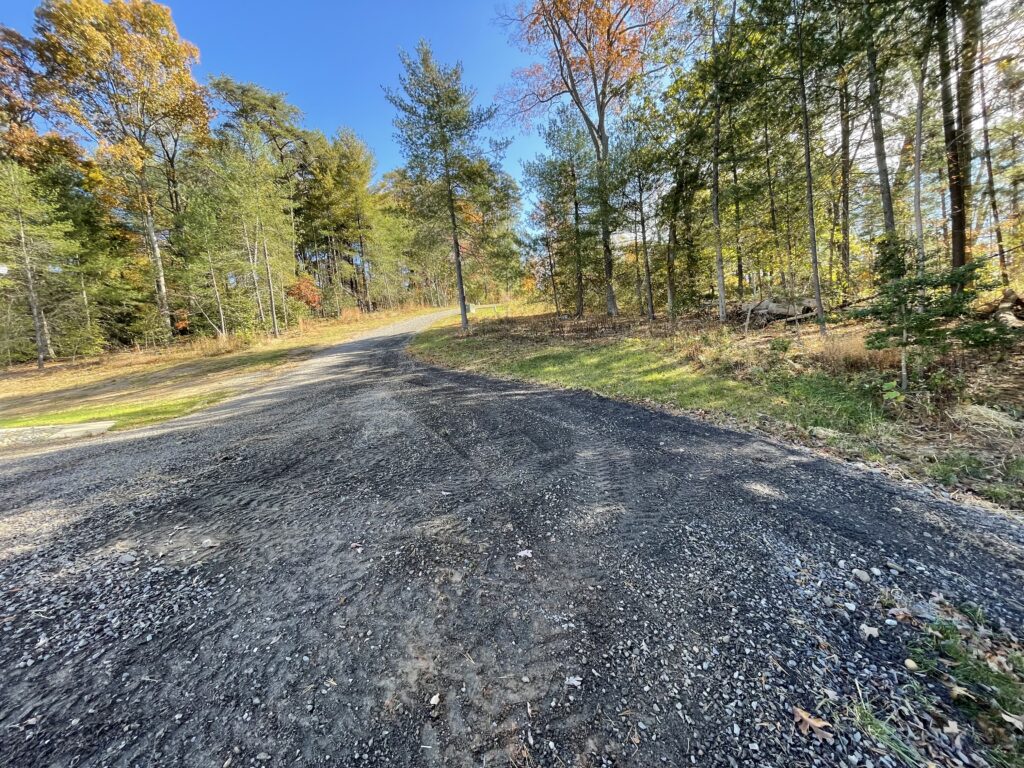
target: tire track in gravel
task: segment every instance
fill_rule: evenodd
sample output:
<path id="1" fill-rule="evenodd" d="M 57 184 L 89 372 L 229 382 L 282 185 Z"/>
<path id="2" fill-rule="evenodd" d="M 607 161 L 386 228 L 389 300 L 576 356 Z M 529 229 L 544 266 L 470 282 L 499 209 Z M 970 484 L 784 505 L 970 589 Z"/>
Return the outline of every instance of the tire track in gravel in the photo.
<path id="1" fill-rule="evenodd" d="M 1018 629 L 1024 538 L 1019 523 L 987 512 L 934 502 L 914 491 L 767 440 L 594 397 L 443 371 L 408 360 L 401 351 L 408 334 L 433 318 L 399 324 L 316 357 L 259 390 L 165 425 L 70 446 L 6 454 L 0 467 L 0 763 L 14 765 L 402 765 L 867 765 L 892 765 L 842 712 L 860 694 L 880 703 L 901 698 L 909 681 L 901 650 L 912 630 L 885 627 L 880 641 L 866 645 L 856 628 L 884 620 L 883 600 L 913 601 L 934 590 L 980 603 Z M 803 737 L 792 725 L 793 705 L 824 713 L 837 724 L 831 745 Z M 937 765 L 955 765 L 971 742 L 950 743 L 940 732 L 927 747 Z M 850 581 L 851 568 L 880 568 L 868 585 Z"/>

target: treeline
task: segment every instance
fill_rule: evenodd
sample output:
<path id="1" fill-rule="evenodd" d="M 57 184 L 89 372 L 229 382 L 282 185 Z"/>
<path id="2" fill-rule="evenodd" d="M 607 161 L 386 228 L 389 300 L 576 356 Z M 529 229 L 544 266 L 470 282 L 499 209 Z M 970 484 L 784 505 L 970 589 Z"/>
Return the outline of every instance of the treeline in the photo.
<path id="1" fill-rule="evenodd" d="M 354 133 L 342 128 L 333 136 L 302 128 L 300 111 L 279 94 L 223 76 L 200 84 L 192 73 L 200 52 L 180 37 L 167 6 L 141 0 L 87 3 L 47 0 L 39 6 L 31 38 L 0 26 L 0 364 L 92 354 L 105 349 L 151 344 L 200 335 L 279 334 L 304 316 L 332 317 L 351 307 L 366 311 L 409 304 L 448 305 L 456 300 L 448 210 L 436 210 L 434 188 L 439 182 L 407 168 L 389 172 L 375 184 L 374 155 Z M 519 286 L 521 269 L 513 241 L 519 190 L 493 163 L 475 181 L 477 194 L 458 199 L 458 227 L 465 232 L 462 254 L 473 262 L 466 287 L 470 300 L 494 301 Z"/>
<path id="2" fill-rule="evenodd" d="M 914 344 L 912 320 L 931 329 L 965 309 L 977 289 L 1020 282 L 1022 146 L 1024 15 L 1019 4 L 968 0 L 904 0 L 896 3 L 852 0 L 534 0 L 506 19 L 518 43 L 539 62 L 519 74 L 509 96 L 518 113 L 544 116 L 545 152 L 525 168 L 533 194 L 534 266 L 541 284 L 565 314 L 579 316 L 589 307 L 614 315 L 623 307 L 652 316 L 699 310 L 721 318 L 756 299 L 808 301 L 823 328 L 827 310 L 882 294 L 885 306 L 874 305 L 876 317 L 899 328 L 897 344 Z"/>

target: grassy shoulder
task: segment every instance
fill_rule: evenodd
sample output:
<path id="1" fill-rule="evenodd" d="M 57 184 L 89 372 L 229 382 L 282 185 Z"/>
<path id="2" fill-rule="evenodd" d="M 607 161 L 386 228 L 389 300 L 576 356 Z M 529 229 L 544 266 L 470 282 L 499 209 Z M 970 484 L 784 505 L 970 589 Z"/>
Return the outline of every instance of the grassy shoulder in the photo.
<path id="1" fill-rule="evenodd" d="M 432 308 L 364 314 L 351 313 L 340 319 L 321 322 L 307 322 L 276 339 L 206 339 L 148 351 L 119 353 L 71 362 L 58 362 L 40 371 L 28 366 L 19 366 L 0 373 L 0 428 L 22 427 L 113 420 L 118 430 L 148 425 L 195 412 L 251 388 L 278 374 L 283 366 L 305 359 L 318 351 L 359 334 L 405 318 L 436 311 Z"/>
<path id="2" fill-rule="evenodd" d="M 914 413 L 884 400 L 884 388 L 898 365 L 897 353 L 864 348 L 865 327 L 855 324 L 837 327 L 827 337 L 781 324 L 747 334 L 706 323 L 655 324 L 597 319 L 555 321 L 551 314 L 528 317 L 476 318 L 471 334 L 464 336 L 448 321 L 418 335 L 410 347 L 417 357 L 441 365 L 558 386 L 588 390 L 606 396 L 681 410 L 728 425 L 759 428 L 787 439 L 811 443 L 848 457 L 884 463 L 890 468 L 946 487 L 951 492 L 968 492 L 1011 507 L 1024 508 L 1024 458 L 1021 451 L 1024 403 L 1015 401 L 1014 382 L 1018 373 L 1013 365 L 977 363 L 974 381 L 964 394 L 971 407 L 937 402 Z"/>

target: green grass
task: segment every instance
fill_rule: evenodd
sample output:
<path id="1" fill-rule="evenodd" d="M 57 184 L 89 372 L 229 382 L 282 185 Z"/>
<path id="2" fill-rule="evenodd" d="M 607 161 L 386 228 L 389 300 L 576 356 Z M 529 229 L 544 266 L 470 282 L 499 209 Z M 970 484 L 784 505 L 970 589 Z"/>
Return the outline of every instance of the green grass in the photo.
<path id="1" fill-rule="evenodd" d="M 803 427 L 819 426 L 854 433 L 866 431 L 881 415 L 872 394 L 851 382 L 818 373 L 795 376 L 766 369 L 755 377 L 738 378 L 725 369 L 697 364 L 678 355 L 663 341 L 631 337 L 587 342 L 562 342 L 555 339 L 538 342 L 489 333 L 460 337 L 452 328 L 444 327 L 427 330 L 415 339 L 411 349 L 422 357 L 441 364 L 560 386 L 584 389 L 615 398 L 651 402 L 689 410 L 702 410 L 752 419 L 765 415 Z"/>
<path id="2" fill-rule="evenodd" d="M 953 613 L 952 618 L 942 618 L 931 623 L 918 641 L 910 647 L 911 655 L 922 671 L 948 688 L 953 702 L 974 724 L 989 750 L 988 759 L 993 765 L 1005 768 L 1024 766 L 1024 736 L 1007 721 L 1003 715 L 1024 716 L 1024 655 L 1019 641 L 989 625 L 979 607 L 966 603 Z"/>
<path id="3" fill-rule="evenodd" d="M 114 429 L 119 430 L 143 426 L 182 416 L 212 405 L 230 396 L 233 392 L 224 390 L 189 397 L 158 400 L 154 402 L 122 402 L 68 409 L 59 411 L 0 420 L 0 428 L 7 428 L 75 424 L 86 422 L 112 420 L 116 422 Z"/>

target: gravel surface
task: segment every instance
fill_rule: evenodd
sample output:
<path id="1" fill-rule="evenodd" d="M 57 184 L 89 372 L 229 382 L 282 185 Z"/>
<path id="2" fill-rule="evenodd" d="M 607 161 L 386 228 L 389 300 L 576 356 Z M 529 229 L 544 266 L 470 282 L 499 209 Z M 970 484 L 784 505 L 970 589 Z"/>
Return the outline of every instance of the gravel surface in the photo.
<path id="1" fill-rule="evenodd" d="M 1021 628 L 1024 526 L 992 512 L 938 502 L 908 487 L 769 440 L 580 393 L 555 391 L 431 368 L 407 359 L 403 343 L 437 316 L 400 323 L 316 357 L 260 390 L 165 425 L 62 446 L 5 453 L 0 466 L 0 766 L 666 765 L 897 766 L 900 760 L 855 724 L 856 707 L 867 707 L 908 734 L 921 757 L 941 765 L 979 765 L 978 747 L 964 720 L 957 735 L 914 704 L 931 690 L 904 667 L 906 647 L 939 598 L 974 600 L 1015 632 Z M 794 719 L 795 706 L 829 723 L 804 733 Z"/>

